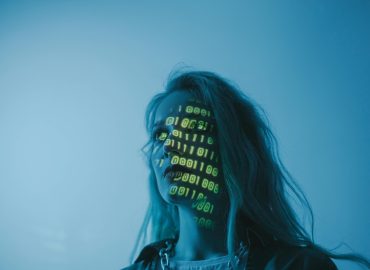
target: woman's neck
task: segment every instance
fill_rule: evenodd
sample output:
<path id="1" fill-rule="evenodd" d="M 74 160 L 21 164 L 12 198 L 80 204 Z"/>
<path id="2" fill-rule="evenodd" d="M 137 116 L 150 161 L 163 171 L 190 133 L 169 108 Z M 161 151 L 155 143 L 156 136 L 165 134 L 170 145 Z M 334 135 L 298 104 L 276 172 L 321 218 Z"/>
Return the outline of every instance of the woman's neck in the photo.
<path id="1" fill-rule="evenodd" d="M 195 260 L 202 260 L 227 255 L 227 220 L 226 209 L 218 209 L 219 215 L 212 215 L 212 226 L 208 227 L 200 226 L 195 217 L 194 209 L 179 206 L 180 230 L 179 238 L 175 248 L 175 252 L 174 259 L 190 261 Z"/>

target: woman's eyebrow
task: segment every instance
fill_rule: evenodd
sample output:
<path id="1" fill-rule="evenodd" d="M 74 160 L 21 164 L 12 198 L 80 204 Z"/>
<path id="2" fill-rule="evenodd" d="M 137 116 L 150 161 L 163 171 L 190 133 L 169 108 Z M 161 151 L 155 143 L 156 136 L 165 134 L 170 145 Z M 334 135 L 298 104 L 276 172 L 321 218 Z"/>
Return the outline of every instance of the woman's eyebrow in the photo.
<path id="1" fill-rule="evenodd" d="M 216 124 L 216 122 L 214 118 L 214 117 L 207 118 L 205 119 L 200 115 L 193 115 L 189 118 L 193 119 L 197 120 L 197 121 L 201 119 L 202 120 L 208 122 L 210 124 Z M 160 120 L 153 124 L 152 129 L 153 129 L 159 126 L 163 126 L 164 128 L 166 120 L 168 118 Z"/>
<path id="2" fill-rule="evenodd" d="M 212 118 L 206 118 L 202 119 L 204 117 L 200 115 L 191 115 L 187 117 L 193 119 L 197 120 L 201 119 L 206 121 L 209 121 L 209 119 L 212 123 Z M 160 120 L 153 124 L 153 128 L 157 126 L 163 125 L 164 127 L 164 122 L 165 124 L 167 118 L 165 119 Z M 178 116 L 174 116 L 172 117 L 176 117 Z"/>

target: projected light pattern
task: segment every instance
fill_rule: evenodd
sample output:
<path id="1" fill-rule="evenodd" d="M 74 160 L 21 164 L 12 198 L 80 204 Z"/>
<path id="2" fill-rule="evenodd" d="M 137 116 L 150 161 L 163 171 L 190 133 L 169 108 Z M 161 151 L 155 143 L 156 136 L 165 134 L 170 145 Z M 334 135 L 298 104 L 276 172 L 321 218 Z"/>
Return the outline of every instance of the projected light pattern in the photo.
<path id="1" fill-rule="evenodd" d="M 152 136 L 154 143 L 153 154 L 162 147 L 168 156 L 155 159 L 155 166 L 162 168 L 165 163 L 165 158 L 170 159 L 170 166 L 175 166 L 176 169 L 167 173 L 160 181 L 169 181 L 168 196 L 174 201 L 189 201 L 197 214 L 193 217 L 198 225 L 208 229 L 212 229 L 214 224 L 212 217 L 216 210 L 214 202 L 220 192 L 221 184 L 220 165 L 217 145 L 216 140 L 216 130 L 215 121 L 211 111 L 203 105 L 197 100 L 192 99 L 172 109 L 170 114 L 161 122 L 162 124 L 153 130 Z"/>

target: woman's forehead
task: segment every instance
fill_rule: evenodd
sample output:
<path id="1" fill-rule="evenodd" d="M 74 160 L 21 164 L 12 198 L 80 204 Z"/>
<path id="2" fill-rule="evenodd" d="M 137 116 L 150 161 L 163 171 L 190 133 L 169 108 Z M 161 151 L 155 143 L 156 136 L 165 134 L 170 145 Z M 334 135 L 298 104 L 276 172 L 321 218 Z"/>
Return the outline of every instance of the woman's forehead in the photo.
<path id="1" fill-rule="evenodd" d="M 209 107 L 207 106 L 198 99 L 195 98 L 190 92 L 182 91 L 175 91 L 164 98 L 159 105 L 156 111 L 155 122 L 161 120 L 165 118 L 170 114 L 175 114 L 179 113 L 184 112 L 187 105 L 193 105 L 199 107 L 199 109 L 205 109 L 209 110 Z"/>

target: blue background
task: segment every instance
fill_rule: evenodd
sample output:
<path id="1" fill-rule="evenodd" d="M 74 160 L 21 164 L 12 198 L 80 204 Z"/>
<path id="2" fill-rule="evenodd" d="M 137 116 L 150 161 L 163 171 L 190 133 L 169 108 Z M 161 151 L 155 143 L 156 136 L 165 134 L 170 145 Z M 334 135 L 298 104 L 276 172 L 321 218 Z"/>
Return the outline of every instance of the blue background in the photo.
<path id="1" fill-rule="evenodd" d="M 345 241 L 352 249 L 370 257 L 369 164 L 370 156 L 369 129 L 370 86 L 370 2 L 366 0 L 336 1 L 315 0 L 305 1 L 207 1 L 53 1 L 0 1 L 0 269 L 56 269 L 118 269 L 125 266 L 147 206 L 146 179 L 147 171 L 139 148 L 147 141 L 143 123 L 145 106 L 152 96 L 162 89 L 168 73 L 175 67 L 187 65 L 216 72 L 234 81 L 266 110 L 273 130 L 278 138 L 283 162 L 302 187 L 311 203 L 316 217 L 315 236 L 317 242 L 328 248 L 333 248 Z M 336 261 L 340 269 L 362 269 L 355 265 Z M 342 246 L 338 251 L 351 251 L 348 247 Z"/>

